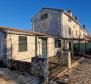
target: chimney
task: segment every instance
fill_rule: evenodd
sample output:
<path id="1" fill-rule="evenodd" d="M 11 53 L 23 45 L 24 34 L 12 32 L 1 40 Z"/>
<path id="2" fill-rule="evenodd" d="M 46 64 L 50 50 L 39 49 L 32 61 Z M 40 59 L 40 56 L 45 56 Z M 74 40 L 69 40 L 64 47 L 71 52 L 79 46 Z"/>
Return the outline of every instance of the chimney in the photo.
<path id="1" fill-rule="evenodd" d="M 84 30 L 86 27 L 84 24 L 83 26 Z"/>
<path id="2" fill-rule="evenodd" d="M 70 14 L 71 17 L 72 15 L 72 11 L 70 10 L 66 11 Z"/>
<path id="3" fill-rule="evenodd" d="M 75 20 L 78 20 L 77 16 L 76 15 Z"/>

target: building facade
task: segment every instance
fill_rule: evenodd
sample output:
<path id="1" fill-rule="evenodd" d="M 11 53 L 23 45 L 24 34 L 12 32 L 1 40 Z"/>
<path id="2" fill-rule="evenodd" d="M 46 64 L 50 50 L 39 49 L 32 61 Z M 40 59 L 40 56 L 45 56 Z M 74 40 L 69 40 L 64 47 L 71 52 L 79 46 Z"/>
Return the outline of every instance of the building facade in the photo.
<path id="1" fill-rule="evenodd" d="M 16 61 L 20 61 L 31 62 L 31 58 L 36 56 L 45 58 L 53 56 L 56 54 L 56 51 L 58 47 L 55 47 L 55 38 L 57 39 L 57 37 L 50 36 L 45 34 L 34 32 L 30 31 L 26 31 L 13 28 L 1 27 L 0 28 L 0 61 L 2 61 L 6 63 L 6 64 L 11 63 L 8 61 L 12 60 Z M 56 45 L 58 46 L 58 42 Z"/>
<path id="2" fill-rule="evenodd" d="M 32 25 L 32 30 L 36 32 L 39 32 L 55 36 L 65 38 L 70 38 L 81 39 L 79 38 L 83 39 L 85 35 L 86 37 L 88 34 L 86 30 L 81 26 L 77 19 L 77 17 L 73 17 L 72 12 L 70 10 L 66 11 L 65 11 L 61 9 L 45 8 L 42 9 L 42 10 L 38 12 L 34 17 L 33 15 L 32 22 L 33 27 Z M 71 47 L 70 46 L 72 42 L 68 40 L 65 41 L 65 46 Z M 62 43 L 61 45 L 63 45 Z"/>
<path id="3" fill-rule="evenodd" d="M 80 34 L 80 33 L 84 31 L 85 33 L 86 36 L 87 34 L 87 33 L 85 29 L 81 27 L 80 23 L 78 22 L 77 17 L 73 17 L 72 12 L 70 10 L 66 11 L 65 11 L 61 9 L 46 8 L 43 8 L 42 10 L 38 12 L 34 17 L 33 15 L 32 22 L 33 27 L 32 25 L 32 30 L 36 32 L 40 32 L 45 33 L 51 35 L 58 36 L 62 36 L 64 38 L 79 38 Z M 81 31 L 82 29 L 83 31 Z"/>

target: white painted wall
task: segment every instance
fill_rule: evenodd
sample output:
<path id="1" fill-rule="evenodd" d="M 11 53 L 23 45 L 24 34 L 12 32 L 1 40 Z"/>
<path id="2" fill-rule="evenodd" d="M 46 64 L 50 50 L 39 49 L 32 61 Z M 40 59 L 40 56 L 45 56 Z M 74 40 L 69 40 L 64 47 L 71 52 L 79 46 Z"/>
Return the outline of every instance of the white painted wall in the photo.
<path id="1" fill-rule="evenodd" d="M 48 45 L 47 49 L 48 47 L 48 57 L 54 56 L 55 54 L 55 39 L 53 38 L 48 38 L 47 47 Z"/>
<path id="2" fill-rule="evenodd" d="M 8 34 L 8 36 L 7 36 L 7 56 L 9 59 L 11 58 L 11 54 L 12 54 L 12 57 L 14 60 L 28 61 L 28 62 L 31 62 L 31 57 L 34 57 L 35 56 L 35 37 L 34 36 L 27 36 L 27 51 L 21 52 L 18 51 L 18 43 L 19 41 L 18 41 L 18 38 L 19 36 L 23 36 L 24 35 Z M 11 44 L 12 44 L 12 51 L 11 51 Z M 11 53 L 12 52 L 12 53 Z"/>
<path id="3" fill-rule="evenodd" d="M 85 35 L 86 37 L 88 33 L 84 31 L 86 30 L 82 29 L 80 31 L 80 38 L 85 38 Z"/>
<path id="4" fill-rule="evenodd" d="M 55 55 L 55 38 L 51 37 L 48 37 L 47 40 L 47 56 L 50 57 Z M 38 38 L 38 56 L 42 56 L 42 39 Z"/>
<path id="5" fill-rule="evenodd" d="M 80 27 L 80 26 L 72 20 L 71 21 L 70 23 L 68 20 L 68 16 L 66 14 L 62 13 L 61 16 L 61 20 L 62 28 L 63 32 L 62 30 L 63 33 L 63 37 L 66 38 L 78 38 L 79 36 L 79 35 L 80 29 L 79 31 Z M 71 28 L 71 33 L 73 34 L 69 35 L 69 28 Z M 76 32 L 77 30 L 77 34 L 76 36 Z"/>
<path id="6" fill-rule="evenodd" d="M 24 35 L 10 34 L 8 34 L 7 39 L 7 55 L 8 59 L 11 59 L 11 55 L 14 60 L 19 60 L 24 61 L 31 62 L 31 57 L 34 57 L 35 55 L 35 36 L 27 36 L 27 42 L 28 50 L 23 52 L 19 52 L 18 49 L 18 41 L 19 43 L 18 38 L 20 36 L 24 36 Z M 55 39 L 51 37 L 50 36 L 47 40 L 47 55 L 48 57 L 56 55 L 55 54 Z M 42 39 L 38 38 L 37 42 L 38 40 L 38 43 L 37 48 L 38 46 L 37 52 L 38 56 L 42 56 Z M 12 45 L 12 49 L 11 51 L 11 47 Z"/>

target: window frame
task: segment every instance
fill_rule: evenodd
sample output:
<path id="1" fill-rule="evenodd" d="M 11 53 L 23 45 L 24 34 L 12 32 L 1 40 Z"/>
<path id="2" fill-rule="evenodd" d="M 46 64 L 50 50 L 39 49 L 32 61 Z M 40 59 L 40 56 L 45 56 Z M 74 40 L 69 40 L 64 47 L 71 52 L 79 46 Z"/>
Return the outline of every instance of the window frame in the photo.
<path id="1" fill-rule="evenodd" d="M 72 44 L 73 43 L 69 42 L 69 50 L 72 50 Z"/>
<path id="2" fill-rule="evenodd" d="M 55 39 L 55 48 L 61 48 L 61 39 Z"/>
<path id="3" fill-rule="evenodd" d="M 72 20 L 69 16 L 68 18 L 68 22 L 71 22 Z"/>
<path id="4" fill-rule="evenodd" d="M 70 27 L 69 26 L 69 30 L 67 31 L 69 31 L 69 35 L 73 34 L 72 33 L 72 31 Z"/>
<path id="5" fill-rule="evenodd" d="M 48 13 L 44 13 L 42 14 L 41 15 L 41 20 L 48 18 Z"/>
<path id="6" fill-rule="evenodd" d="M 76 35 L 77 37 L 78 33 L 76 30 Z"/>
<path id="7" fill-rule="evenodd" d="M 18 39 L 18 43 L 19 41 L 18 46 L 18 50 L 19 52 L 23 52 L 27 51 L 27 36 L 19 36 Z"/>

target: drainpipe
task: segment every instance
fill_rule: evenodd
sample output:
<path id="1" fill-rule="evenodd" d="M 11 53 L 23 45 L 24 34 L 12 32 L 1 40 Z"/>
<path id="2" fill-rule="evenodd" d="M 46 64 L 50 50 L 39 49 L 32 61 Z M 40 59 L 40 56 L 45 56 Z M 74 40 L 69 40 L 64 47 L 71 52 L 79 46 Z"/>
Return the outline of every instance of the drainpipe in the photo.
<path id="1" fill-rule="evenodd" d="M 37 35 L 35 35 L 35 57 L 37 57 Z"/>
<path id="2" fill-rule="evenodd" d="M 13 69 L 13 58 L 12 53 L 13 55 L 12 51 L 13 53 L 13 48 L 11 35 L 9 33 L 10 38 L 11 48 L 11 69 Z"/>

